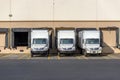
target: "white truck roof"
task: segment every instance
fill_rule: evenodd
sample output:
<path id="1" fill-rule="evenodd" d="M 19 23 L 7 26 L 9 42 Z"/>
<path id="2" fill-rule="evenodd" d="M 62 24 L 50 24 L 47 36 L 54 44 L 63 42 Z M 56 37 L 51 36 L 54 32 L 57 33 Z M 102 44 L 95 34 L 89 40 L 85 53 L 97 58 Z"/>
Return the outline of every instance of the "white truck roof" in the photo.
<path id="1" fill-rule="evenodd" d="M 48 30 L 32 30 L 31 33 L 31 38 L 48 38 Z"/>
<path id="2" fill-rule="evenodd" d="M 58 30 L 58 37 L 61 38 L 75 38 L 75 31 L 73 30 Z"/>
<path id="3" fill-rule="evenodd" d="M 100 31 L 96 30 L 86 30 L 82 31 L 83 35 L 84 33 L 83 37 L 84 39 L 87 38 L 100 38 Z M 80 35 L 82 33 L 80 32 L 79 32 Z"/>

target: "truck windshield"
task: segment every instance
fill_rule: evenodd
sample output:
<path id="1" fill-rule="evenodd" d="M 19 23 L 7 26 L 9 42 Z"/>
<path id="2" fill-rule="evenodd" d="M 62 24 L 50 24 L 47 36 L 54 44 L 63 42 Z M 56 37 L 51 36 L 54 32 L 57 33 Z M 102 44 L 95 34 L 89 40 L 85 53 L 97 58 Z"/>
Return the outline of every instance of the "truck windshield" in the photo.
<path id="1" fill-rule="evenodd" d="M 73 44 L 73 39 L 60 39 L 60 44 Z"/>
<path id="2" fill-rule="evenodd" d="M 47 42 L 47 40 L 45 39 L 33 39 L 33 44 L 46 44 Z"/>
<path id="3" fill-rule="evenodd" d="M 99 44 L 99 39 L 86 39 L 86 44 Z"/>

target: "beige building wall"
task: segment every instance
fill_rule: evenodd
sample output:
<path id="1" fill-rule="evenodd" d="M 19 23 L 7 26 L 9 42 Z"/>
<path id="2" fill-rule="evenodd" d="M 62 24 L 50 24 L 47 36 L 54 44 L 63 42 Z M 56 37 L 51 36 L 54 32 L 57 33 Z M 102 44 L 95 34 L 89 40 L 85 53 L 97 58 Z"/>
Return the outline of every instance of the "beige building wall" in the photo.
<path id="1" fill-rule="evenodd" d="M 0 0 L 0 21 L 4 21 L 9 20 L 10 7 L 9 3 L 10 5 L 10 0 Z"/>
<path id="2" fill-rule="evenodd" d="M 53 4 L 53 0 L 11 0 L 11 2 L 10 4 L 10 0 L 0 0 L 0 21 L 6 21 L 10 20 L 9 15 L 10 13 L 14 16 L 10 19 L 15 21 L 32 20 L 65 20 L 120 20 L 120 5 L 120 0 L 54 0 L 54 7 Z"/>
<path id="3" fill-rule="evenodd" d="M 97 16 L 98 20 L 120 20 L 120 0 L 97 0 L 97 7 L 98 5 L 97 10 Z"/>
<path id="4" fill-rule="evenodd" d="M 96 4 L 96 0 L 55 0 L 55 20 L 96 20 L 96 7 L 97 9 Z"/>
<path id="5" fill-rule="evenodd" d="M 53 15 L 52 14 L 53 10 L 51 9 L 53 9 L 52 4 L 52 0 L 12 0 L 12 11 L 13 17 L 10 19 L 15 20 L 52 20 L 53 16 L 52 18 Z"/>

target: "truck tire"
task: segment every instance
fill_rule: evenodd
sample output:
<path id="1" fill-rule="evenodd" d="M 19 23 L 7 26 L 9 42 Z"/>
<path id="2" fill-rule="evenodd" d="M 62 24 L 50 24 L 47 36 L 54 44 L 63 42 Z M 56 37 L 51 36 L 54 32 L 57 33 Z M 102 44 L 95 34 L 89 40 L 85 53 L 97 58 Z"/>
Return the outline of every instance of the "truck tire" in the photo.
<path id="1" fill-rule="evenodd" d="M 49 55 L 49 49 L 46 53 L 46 57 L 50 56 Z"/>
<path id="2" fill-rule="evenodd" d="M 101 53 L 99 53 L 99 56 L 103 56 L 103 54 Z"/>
<path id="3" fill-rule="evenodd" d="M 83 55 L 84 53 L 85 57 L 88 57 L 89 56 L 88 52 L 87 54 L 85 50 L 83 50 Z"/>
<path id="4" fill-rule="evenodd" d="M 86 53 L 85 56 L 86 57 L 88 57 L 90 55 Z"/>
<path id="5" fill-rule="evenodd" d="M 59 53 L 61 54 L 58 56 L 62 57 L 67 56 L 63 53 Z"/>
<path id="6" fill-rule="evenodd" d="M 84 50 L 82 49 L 81 51 L 84 56 Z"/>
<path id="7" fill-rule="evenodd" d="M 80 54 L 84 55 L 83 50 L 82 48 L 80 51 Z"/>
<path id="8" fill-rule="evenodd" d="M 32 50 L 30 56 L 33 57 L 33 53 Z"/>

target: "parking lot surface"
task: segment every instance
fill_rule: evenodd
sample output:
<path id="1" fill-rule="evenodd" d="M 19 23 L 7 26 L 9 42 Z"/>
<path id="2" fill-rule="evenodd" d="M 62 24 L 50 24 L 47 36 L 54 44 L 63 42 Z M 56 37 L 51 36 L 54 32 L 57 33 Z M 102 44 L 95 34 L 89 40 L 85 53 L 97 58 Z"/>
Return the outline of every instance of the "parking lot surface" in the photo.
<path id="1" fill-rule="evenodd" d="M 120 60 L 110 59 L 98 60 L 88 59 L 90 60 L 83 59 L 79 60 L 75 59 L 63 59 L 59 60 L 51 59 L 53 60 L 41 59 L 19 59 L 21 60 L 15 59 L 8 59 L 2 60 L 1 58 L 0 63 L 0 80 L 120 80 Z"/>
<path id="2" fill-rule="evenodd" d="M 102 56 L 96 55 L 89 55 L 91 56 L 86 57 L 83 55 L 78 54 L 76 55 L 64 56 L 66 55 L 62 56 L 57 56 L 59 55 L 53 56 L 52 55 L 46 56 L 42 56 L 36 55 L 33 57 L 30 56 L 30 54 L 0 54 L 0 59 L 44 59 L 51 60 L 55 59 L 56 60 L 69 59 L 78 59 L 76 60 L 85 59 L 120 59 L 120 54 L 115 54 L 101 55 Z"/>

